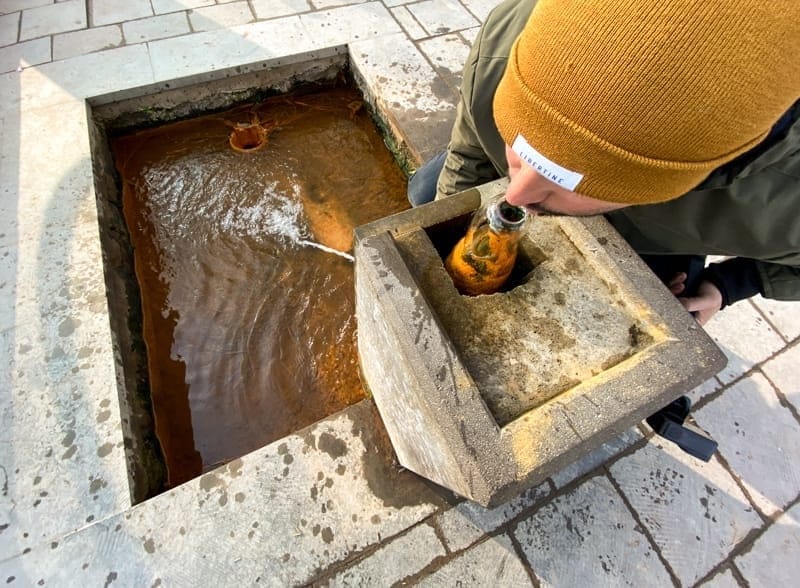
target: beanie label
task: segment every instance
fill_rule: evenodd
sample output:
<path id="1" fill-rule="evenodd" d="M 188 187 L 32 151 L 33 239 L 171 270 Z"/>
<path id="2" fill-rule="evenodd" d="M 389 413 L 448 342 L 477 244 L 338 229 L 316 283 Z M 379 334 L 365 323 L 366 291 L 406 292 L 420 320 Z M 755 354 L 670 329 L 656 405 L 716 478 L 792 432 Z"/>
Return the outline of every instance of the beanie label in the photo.
<path id="1" fill-rule="evenodd" d="M 522 160 L 533 168 L 537 173 L 551 181 L 573 192 L 583 178 L 583 174 L 578 173 L 563 167 L 552 161 L 532 147 L 522 135 L 517 135 L 511 148 Z"/>

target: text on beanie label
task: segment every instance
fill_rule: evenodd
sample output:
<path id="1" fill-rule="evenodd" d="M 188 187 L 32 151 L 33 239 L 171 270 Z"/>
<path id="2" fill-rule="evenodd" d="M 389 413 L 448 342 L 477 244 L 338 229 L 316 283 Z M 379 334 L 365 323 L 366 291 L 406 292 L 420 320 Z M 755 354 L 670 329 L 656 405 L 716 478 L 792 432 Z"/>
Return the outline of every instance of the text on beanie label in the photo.
<path id="1" fill-rule="evenodd" d="M 578 173 L 563 167 L 552 161 L 532 147 L 522 135 L 517 135 L 512 146 L 512 150 L 526 163 L 532 167 L 537 173 L 551 181 L 569 190 L 574 190 L 583 178 L 583 174 Z"/>

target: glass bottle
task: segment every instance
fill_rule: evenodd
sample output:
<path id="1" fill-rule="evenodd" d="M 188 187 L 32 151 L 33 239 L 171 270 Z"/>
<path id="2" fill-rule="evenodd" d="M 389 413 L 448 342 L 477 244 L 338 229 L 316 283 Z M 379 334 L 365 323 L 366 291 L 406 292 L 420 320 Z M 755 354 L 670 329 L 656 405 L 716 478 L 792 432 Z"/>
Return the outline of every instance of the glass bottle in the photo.
<path id="1" fill-rule="evenodd" d="M 459 292 L 468 295 L 490 294 L 495 292 L 505 283 L 515 264 L 521 230 L 526 220 L 526 213 L 523 208 L 511 205 L 503 199 L 478 209 L 474 215 L 466 234 L 456 245 L 445 260 L 445 267 Z"/>

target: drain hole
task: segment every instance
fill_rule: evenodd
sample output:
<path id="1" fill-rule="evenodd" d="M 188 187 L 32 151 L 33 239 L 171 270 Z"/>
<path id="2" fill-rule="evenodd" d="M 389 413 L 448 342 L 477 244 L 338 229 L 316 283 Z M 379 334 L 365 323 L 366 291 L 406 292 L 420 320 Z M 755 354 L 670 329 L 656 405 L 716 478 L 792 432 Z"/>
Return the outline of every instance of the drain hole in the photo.
<path id="1" fill-rule="evenodd" d="M 233 150 L 242 153 L 255 151 L 263 147 L 267 144 L 267 134 L 265 129 L 259 124 L 243 124 L 239 123 L 233 129 L 229 137 L 229 143 Z"/>

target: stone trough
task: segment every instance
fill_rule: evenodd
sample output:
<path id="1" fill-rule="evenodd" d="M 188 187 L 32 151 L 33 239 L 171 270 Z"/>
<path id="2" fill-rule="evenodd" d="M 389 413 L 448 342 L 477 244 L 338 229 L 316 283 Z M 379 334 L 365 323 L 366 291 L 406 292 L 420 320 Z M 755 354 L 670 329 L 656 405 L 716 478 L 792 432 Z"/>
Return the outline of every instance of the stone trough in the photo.
<path id="1" fill-rule="evenodd" d="M 484 506 L 494 506 L 543 480 L 720 371 L 726 362 L 721 351 L 603 218 L 537 218 L 526 226 L 517 266 L 506 291 L 489 296 L 468 297 L 459 295 L 441 262 L 481 203 L 503 195 L 503 180 L 359 227 L 356 231 L 356 287 L 359 355 L 364 383 L 374 398 L 401 464 L 414 472 Z"/>

